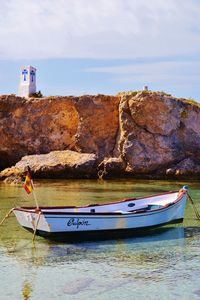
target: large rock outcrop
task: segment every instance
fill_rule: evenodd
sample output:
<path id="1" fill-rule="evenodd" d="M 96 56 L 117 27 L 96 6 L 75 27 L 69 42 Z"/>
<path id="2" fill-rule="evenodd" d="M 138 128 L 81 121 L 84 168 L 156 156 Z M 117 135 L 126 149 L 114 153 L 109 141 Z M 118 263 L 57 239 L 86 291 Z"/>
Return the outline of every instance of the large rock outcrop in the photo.
<path id="1" fill-rule="evenodd" d="M 13 181 L 24 178 L 24 174 L 28 166 L 30 167 L 36 178 L 87 178 L 96 177 L 97 159 L 96 155 L 92 154 L 82 153 L 81 154 L 70 150 L 66 150 L 64 151 L 54 151 L 47 154 L 33 155 L 25 156 L 14 166 L 10 168 L 4 169 L 0 174 L 0 179 L 8 181 Z"/>
<path id="2" fill-rule="evenodd" d="M 115 150 L 115 155 L 121 155 L 127 163 L 126 171 L 136 174 L 166 174 L 166 171 L 170 166 L 174 167 L 189 158 L 197 164 L 200 164 L 200 107 L 183 100 L 177 99 L 162 93 L 145 92 L 137 93 L 134 97 L 128 96 L 123 96 L 120 105 L 120 128 Z M 191 173 L 194 163 L 191 163 Z"/>
<path id="3" fill-rule="evenodd" d="M 75 97 L 51 97 L 39 99 L 25 99 L 13 96 L 0 96 L 0 168 L 9 167 L 21 159 L 24 155 L 33 154 L 43 154 L 58 150 L 72 150 L 81 153 L 95 154 L 95 162 L 92 166 L 93 172 L 89 172 L 89 176 L 93 176 L 95 172 L 100 171 L 107 175 L 118 176 L 122 175 L 160 177 L 168 176 L 172 177 L 189 176 L 200 177 L 200 106 L 196 103 L 182 99 L 177 99 L 162 92 L 143 92 L 124 94 L 115 97 L 102 95 Z M 73 175 L 73 167 L 69 170 Z"/>
<path id="4" fill-rule="evenodd" d="M 118 97 L 99 95 L 95 96 L 69 97 L 50 97 L 39 99 L 30 98 L 29 101 L 23 98 L 10 95 L 11 96 L 0 96 L 0 169 L 13 165 L 24 156 L 30 154 L 42 154 L 57 150 L 74 150 L 80 152 L 91 153 L 95 153 L 100 157 L 108 156 L 112 155 L 118 129 L 118 107 L 120 98 Z"/>

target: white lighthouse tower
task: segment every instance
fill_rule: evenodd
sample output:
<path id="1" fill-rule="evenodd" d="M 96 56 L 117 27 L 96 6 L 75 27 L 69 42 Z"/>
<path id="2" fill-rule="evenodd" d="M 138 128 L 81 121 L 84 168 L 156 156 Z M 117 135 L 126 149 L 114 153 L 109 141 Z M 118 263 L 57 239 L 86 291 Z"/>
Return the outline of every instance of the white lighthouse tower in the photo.
<path id="1" fill-rule="evenodd" d="M 19 96 L 28 98 L 31 94 L 36 93 L 36 68 L 35 68 L 31 66 L 21 67 L 20 81 L 19 92 Z"/>

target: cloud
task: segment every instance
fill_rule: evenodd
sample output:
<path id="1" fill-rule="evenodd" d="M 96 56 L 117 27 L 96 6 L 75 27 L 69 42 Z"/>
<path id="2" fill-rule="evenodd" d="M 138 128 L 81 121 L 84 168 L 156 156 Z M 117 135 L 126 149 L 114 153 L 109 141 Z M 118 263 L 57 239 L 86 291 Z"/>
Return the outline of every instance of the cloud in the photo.
<path id="1" fill-rule="evenodd" d="M 154 0 L 149 1 L 145 0 L 77 0 L 31 0 L 27 1 L 21 0 L 0 0 L 0 59 L 33 59 L 56 58 L 130 58 L 142 56 L 155 56 L 199 52 L 200 48 L 200 41 L 199 37 L 200 25 L 199 13 L 200 9 L 200 2 L 195 0 L 164 0 L 166 1 Z"/>
<path id="2" fill-rule="evenodd" d="M 169 58 L 164 58 L 160 61 L 150 60 L 145 59 L 143 63 L 140 59 L 140 61 L 136 61 L 133 63 L 129 62 L 129 64 L 122 64 L 117 66 L 91 67 L 85 69 L 85 72 L 94 73 L 100 73 L 104 74 L 109 75 L 111 81 L 120 86 L 125 84 L 128 85 L 133 84 L 133 89 L 142 88 L 142 85 L 149 85 L 150 88 L 167 89 L 172 90 L 175 88 L 181 88 L 182 91 L 185 87 L 189 87 L 193 89 L 199 88 L 200 66 L 200 62 L 192 58 L 186 61 L 184 57 L 179 61 L 171 60 L 171 62 Z"/>
<path id="3" fill-rule="evenodd" d="M 196 63 L 195 61 L 163 61 L 147 63 L 146 60 L 144 63 L 134 64 L 129 64 L 117 66 L 103 67 L 94 67 L 86 69 L 84 70 L 87 72 L 103 73 L 122 74 L 143 74 L 145 71 L 147 75 L 152 73 L 152 72 L 156 73 L 159 72 L 160 74 L 165 73 L 169 73 L 173 70 L 174 74 L 177 74 L 181 72 L 181 75 L 185 74 L 189 75 L 187 71 L 193 72 L 194 76 L 199 75 L 200 75 L 200 62 Z M 196 74 L 195 70 L 199 70 Z"/>

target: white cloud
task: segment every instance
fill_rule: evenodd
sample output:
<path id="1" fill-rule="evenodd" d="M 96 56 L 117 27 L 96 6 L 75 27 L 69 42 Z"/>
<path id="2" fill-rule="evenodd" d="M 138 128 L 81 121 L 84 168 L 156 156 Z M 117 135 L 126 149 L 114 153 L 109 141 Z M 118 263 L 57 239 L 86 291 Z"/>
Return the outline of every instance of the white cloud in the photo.
<path id="1" fill-rule="evenodd" d="M 170 87 L 172 88 L 177 87 L 181 87 L 181 88 L 190 86 L 191 89 L 195 87 L 199 89 L 200 66 L 200 62 L 192 61 L 172 61 L 150 62 L 139 63 L 108 67 L 96 67 L 85 69 L 85 72 L 102 73 L 109 74 L 115 84 L 128 84 L 133 83 L 133 90 L 137 86 L 142 87 L 142 85 L 148 84 L 150 87 L 155 86 L 165 87 L 163 88 Z"/>
<path id="2" fill-rule="evenodd" d="M 198 52 L 200 49 L 200 41 L 199 37 L 200 27 L 200 20 L 199 16 L 200 6 L 200 2 L 193 0 L 118 0 L 12 0 L 0 0 L 0 59 L 11 59 L 70 58 L 74 57 L 91 58 L 129 58 L 137 56 L 148 56 L 169 55 L 177 53 L 187 53 Z"/>
<path id="3" fill-rule="evenodd" d="M 196 69 L 199 70 L 198 75 L 200 75 L 200 62 L 190 61 L 184 61 L 186 62 L 178 61 L 165 61 L 161 62 L 154 62 L 146 63 L 148 62 L 133 64 L 123 65 L 119 66 L 105 67 L 95 67 L 89 68 L 84 71 L 89 72 L 106 73 L 121 74 L 143 74 L 145 71 L 147 75 L 152 73 L 153 72 L 155 73 L 159 72 L 160 74 L 165 73 L 169 73 L 173 70 L 173 74 L 176 74 L 181 72 L 182 75 L 187 72 L 188 74 L 188 70 L 195 72 Z M 195 76 L 198 74 L 194 74 Z"/>

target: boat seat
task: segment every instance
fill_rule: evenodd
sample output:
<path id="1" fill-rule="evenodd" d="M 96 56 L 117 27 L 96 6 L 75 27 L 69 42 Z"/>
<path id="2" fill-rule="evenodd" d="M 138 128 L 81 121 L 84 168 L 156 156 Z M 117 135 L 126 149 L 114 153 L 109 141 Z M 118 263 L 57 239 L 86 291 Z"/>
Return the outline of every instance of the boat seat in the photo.
<path id="1" fill-rule="evenodd" d="M 144 213 L 150 211 L 147 209 L 138 209 L 140 210 L 135 210 L 129 211 L 136 214 L 139 213 Z"/>
<path id="2" fill-rule="evenodd" d="M 168 203 L 163 206 L 164 207 L 168 207 L 174 204 L 175 203 Z"/>
<path id="3" fill-rule="evenodd" d="M 159 204 L 155 204 L 151 203 L 153 204 L 149 204 L 147 208 L 149 210 L 153 210 L 158 209 L 163 207 L 164 206 Z"/>
<path id="4" fill-rule="evenodd" d="M 126 211 L 118 210 L 116 211 L 112 211 L 115 213 L 127 214 L 131 212 Z"/>

